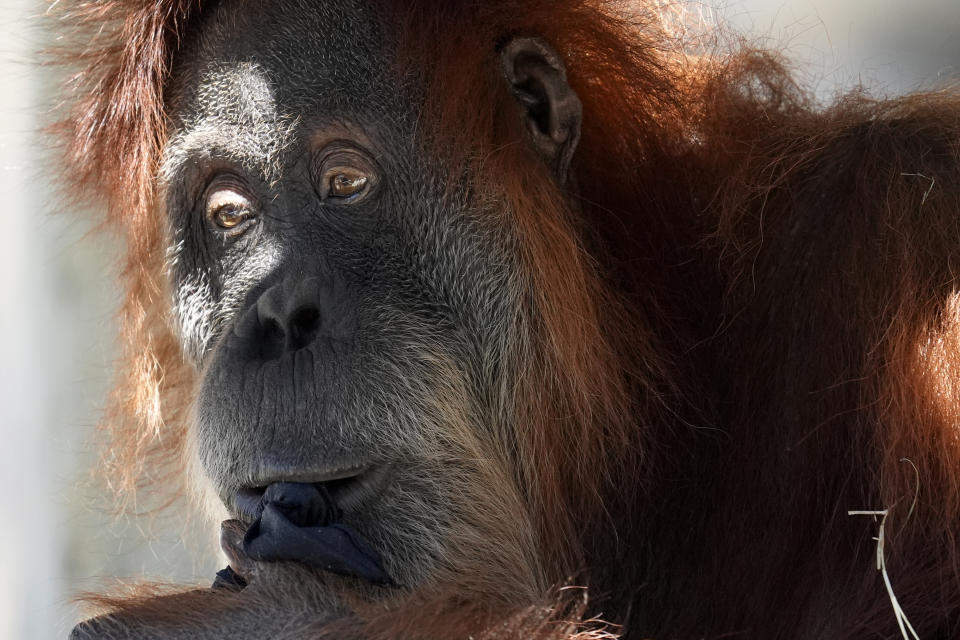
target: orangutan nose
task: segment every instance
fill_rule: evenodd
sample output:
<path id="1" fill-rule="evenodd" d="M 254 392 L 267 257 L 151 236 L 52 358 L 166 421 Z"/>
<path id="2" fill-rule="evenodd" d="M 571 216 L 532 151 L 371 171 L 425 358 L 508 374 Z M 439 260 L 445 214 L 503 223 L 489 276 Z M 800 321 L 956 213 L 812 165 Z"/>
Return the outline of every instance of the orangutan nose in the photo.
<path id="1" fill-rule="evenodd" d="M 278 358 L 285 352 L 298 350 L 309 346 L 317 335 L 321 325 L 321 315 L 318 304 L 309 300 L 290 312 L 279 312 L 268 305 L 258 308 L 260 325 L 260 349 L 262 359 L 269 360 Z"/>

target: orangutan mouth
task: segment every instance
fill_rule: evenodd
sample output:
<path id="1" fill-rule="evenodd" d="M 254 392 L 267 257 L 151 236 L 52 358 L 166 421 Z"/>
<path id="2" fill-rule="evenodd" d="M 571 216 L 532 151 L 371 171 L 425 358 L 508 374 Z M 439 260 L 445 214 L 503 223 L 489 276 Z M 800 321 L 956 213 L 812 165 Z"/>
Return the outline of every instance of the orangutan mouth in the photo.
<path id="1" fill-rule="evenodd" d="M 377 466 L 356 467 L 336 472 L 318 475 L 314 474 L 303 478 L 279 478 L 274 481 L 267 482 L 260 486 L 240 488 L 235 495 L 234 503 L 241 518 L 255 519 L 260 516 L 263 505 L 263 498 L 268 487 L 274 484 L 311 484 L 330 496 L 336 508 L 348 512 L 364 503 L 376 494 L 391 472 L 386 464 Z"/>
<path id="2" fill-rule="evenodd" d="M 377 585 L 390 585 L 394 584 L 383 568 L 379 554 L 354 528 L 341 522 L 342 512 L 332 495 L 336 494 L 352 501 L 378 483 L 362 474 L 316 483 L 288 482 L 275 482 L 265 487 L 240 490 L 235 498 L 238 509 L 255 518 L 242 539 L 243 552 L 252 560 L 264 562 L 288 561 L 297 562 L 339 575 L 356 577 Z"/>

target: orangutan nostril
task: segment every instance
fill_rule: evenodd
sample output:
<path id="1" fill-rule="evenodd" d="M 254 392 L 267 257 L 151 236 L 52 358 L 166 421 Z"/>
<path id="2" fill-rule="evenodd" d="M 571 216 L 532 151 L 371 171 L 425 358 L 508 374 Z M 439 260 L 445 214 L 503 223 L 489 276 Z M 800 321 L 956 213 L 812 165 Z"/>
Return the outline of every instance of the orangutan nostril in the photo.
<path id="1" fill-rule="evenodd" d="M 295 350 L 303 348 L 307 346 L 311 343 L 318 332 L 320 324 L 320 312 L 315 306 L 305 306 L 300 308 L 292 314 L 289 323 L 289 346 L 290 350 Z"/>
<path id="2" fill-rule="evenodd" d="M 285 348 L 286 336 L 283 329 L 277 320 L 270 318 L 262 320 L 260 335 L 260 341 L 256 343 L 259 347 L 259 357 L 265 361 L 277 359 L 281 356 Z"/>

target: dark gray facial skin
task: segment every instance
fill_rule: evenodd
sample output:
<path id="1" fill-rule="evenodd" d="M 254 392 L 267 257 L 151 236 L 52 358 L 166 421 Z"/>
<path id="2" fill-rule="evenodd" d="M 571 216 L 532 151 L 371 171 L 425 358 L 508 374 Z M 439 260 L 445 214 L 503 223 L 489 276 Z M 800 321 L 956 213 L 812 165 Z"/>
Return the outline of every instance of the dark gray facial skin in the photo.
<path id="1" fill-rule="evenodd" d="M 454 179 L 417 134 L 427 126 L 417 77 L 398 78 L 389 40 L 368 8 L 352 0 L 323 1 L 221 1 L 194 27 L 177 59 L 168 96 L 170 123 L 160 180 L 170 224 L 170 268 L 176 324 L 186 353 L 200 375 L 191 440 L 198 464 L 233 517 L 250 522 L 249 504 L 272 482 L 325 483 L 349 526 L 359 532 L 382 557 L 384 568 L 394 582 L 411 588 L 432 577 L 455 575 L 470 540 L 500 538 L 504 529 L 488 514 L 514 512 L 522 492 L 507 452 L 512 451 L 514 372 L 523 353 L 521 302 L 531 295 L 519 268 L 510 212 L 477 204 L 463 176 Z M 562 181 L 579 134 L 580 102 L 568 86 L 560 59 L 536 38 L 514 38 L 500 52 L 505 82 L 518 100 L 517 118 L 527 118 L 528 141 Z M 520 555 L 533 553 L 529 542 L 517 542 Z"/>
<path id="2" fill-rule="evenodd" d="M 176 319 L 186 353 L 201 373 L 192 438 L 201 467 L 234 517 L 248 518 L 237 509 L 236 494 L 280 481 L 316 482 L 354 477 L 329 485 L 345 519 L 380 552 L 387 572 L 401 585 L 413 586 L 446 562 L 448 532 L 464 527 L 463 487 L 470 485 L 471 465 L 461 448 L 443 443 L 453 421 L 481 431 L 502 431 L 511 414 L 501 400 L 519 296 L 509 230 L 501 213 L 477 210 L 464 192 L 447 198 L 443 168 L 425 155 L 415 134 L 420 110 L 417 89 L 387 76 L 386 48 L 375 22 L 357 2 L 303 2 L 221 2 L 199 26 L 199 33 L 178 59 L 170 94 L 171 124 L 161 175 L 171 230 L 170 266 Z"/>

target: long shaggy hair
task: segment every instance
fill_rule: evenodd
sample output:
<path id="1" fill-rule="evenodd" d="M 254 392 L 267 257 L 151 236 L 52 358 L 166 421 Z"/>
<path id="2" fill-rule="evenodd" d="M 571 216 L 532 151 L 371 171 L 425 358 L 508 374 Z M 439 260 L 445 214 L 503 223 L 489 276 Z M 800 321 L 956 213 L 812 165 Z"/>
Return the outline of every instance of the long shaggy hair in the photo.
<path id="1" fill-rule="evenodd" d="M 683 569 L 703 573 L 693 593 L 747 583 L 739 620 L 770 613 L 751 609 L 754 584 L 764 589 L 764 571 L 790 566 L 788 555 L 809 550 L 809 559 L 797 559 L 797 604 L 784 603 L 784 626 L 799 606 L 835 610 L 818 598 L 817 579 L 831 580 L 824 599 L 862 581 L 855 598 L 836 596 L 862 612 L 856 631 L 886 629 L 889 601 L 869 563 L 871 537 L 863 522 L 854 536 L 840 503 L 892 511 L 884 533 L 901 602 L 933 631 L 960 609 L 960 559 L 953 533 L 960 516 L 957 439 L 960 306 L 951 262 L 960 238 L 957 175 L 960 105 L 954 96 L 923 96 L 879 104 L 856 94 L 827 111 L 815 109 L 775 56 L 745 49 L 720 56 L 694 56 L 667 27 L 657 3 L 635 7 L 599 0 L 449 2 L 385 1 L 377 6 L 397 55 L 398 73 L 412 74 L 426 85 L 433 149 L 473 177 L 478 193 L 515 214 L 524 277 L 534 293 L 523 312 L 528 333 L 519 385 L 514 389 L 518 448 L 503 448 L 522 488 L 549 583 L 590 575 L 624 611 L 647 561 L 639 557 L 645 541 L 673 538 L 675 525 L 702 534 Z M 182 491 L 186 419 L 195 381 L 170 328 L 165 264 L 165 222 L 156 201 L 155 177 L 166 134 L 164 90 L 185 29 L 203 7 L 188 0 L 108 0 L 67 2 L 60 10 L 72 30 L 61 58 L 74 69 L 72 112 L 58 127 L 67 144 L 68 176 L 77 195 L 107 201 L 106 223 L 127 240 L 122 318 L 124 354 L 106 427 L 112 436 L 105 471 L 122 495 L 146 486 L 170 499 Z M 530 151 L 498 63 L 497 48 L 513 35 L 538 35 L 564 58 L 570 83 L 583 102 L 583 130 L 566 191 Z M 497 613 L 488 637 L 601 638 L 610 628 L 571 622 L 590 612 L 577 590 L 554 607 L 551 596 Z M 381 627 L 434 638 L 439 627 L 485 629 L 490 601 L 464 605 L 448 618 L 393 617 Z M 728 460 L 701 444 L 699 430 L 723 428 L 735 451 Z M 746 556 L 765 535 L 785 552 L 759 565 Z M 668 586 L 651 586 L 650 602 L 667 601 Z M 819 198 L 832 216 L 815 217 L 807 204 Z M 694 469 L 704 478 L 687 484 L 670 480 Z M 675 633 L 697 628 L 677 611 Z M 696 514 L 670 514 L 674 498 Z M 837 557 L 812 551 L 833 543 Z M 833 558 L 843 570 L 817 568 Z"/>

